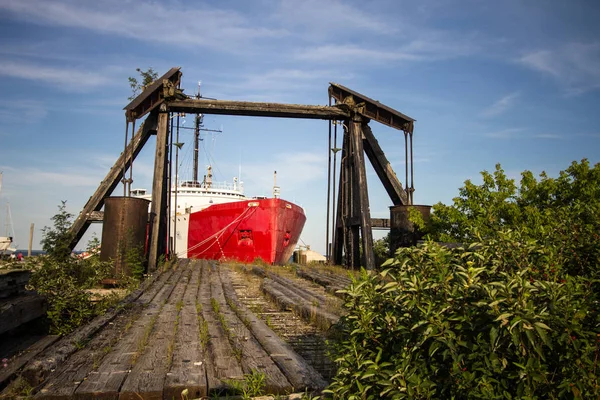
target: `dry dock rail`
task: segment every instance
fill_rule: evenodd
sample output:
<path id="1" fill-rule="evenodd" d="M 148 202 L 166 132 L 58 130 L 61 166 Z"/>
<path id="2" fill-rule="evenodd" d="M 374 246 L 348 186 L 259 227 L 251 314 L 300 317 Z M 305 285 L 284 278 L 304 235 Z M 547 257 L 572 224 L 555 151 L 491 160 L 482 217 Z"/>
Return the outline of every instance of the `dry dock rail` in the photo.
<path id="1" fill-rule="evenodd" d="M 183 390 L 187 390 L 187 398 L 216 398 L 238 393 L 248 376 L 257 373 L 264 375 L 264 393 L 285 394 L 296 392 L 318 392 L 325 387 L 334 365 L 327 359 L 323 332 L 340 317 L 332 303 L 339 300 L 317 284 L 305 279 L 282 276 L 262 268 L 229 266 L 203 260 L 180 260 L 174 267 L 147 280 L 140 289 L 130 294 L 117 309 L 112 310 L 59 340 L 28 362 L 18 374 L 20 380 L 27 380 L 36 399 L 181 399 Z M 14 381 L 0 395 L 5 398 L 14 392 Z"/>

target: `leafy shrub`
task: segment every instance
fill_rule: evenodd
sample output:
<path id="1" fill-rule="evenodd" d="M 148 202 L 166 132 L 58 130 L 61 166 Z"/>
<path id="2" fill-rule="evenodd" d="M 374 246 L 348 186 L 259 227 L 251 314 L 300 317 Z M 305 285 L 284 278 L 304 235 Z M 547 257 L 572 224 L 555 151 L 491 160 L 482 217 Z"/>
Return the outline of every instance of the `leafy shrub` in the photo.
<path id="1" fill-rule="evenodd" d="M 591 167 L 586 159 L 573 163 L 555 179 L 541 173 L 539 181 L 528 171 L 524 172 L 519 186 L 497 165 L 493 174 L 483 171 L 481 186 L 467 180 L 452 205 L 437 204 L 427 226 L 419 225 L 434 240 L 465 243 L 463 248 L 449 249 L 431 242 L 417 248 L 399 249 L 379 274 L 363 274 L 347 291 L 347 315 L 341 319 L 342 339 L 336 349 L 339 370 L 329 390 L 337 398 L 529 398 L 600 398 L 600 388 L 597 369 L 600 340 L 600 319 L 598 313 L 600 298 L 600 163 Z"/>
<path id="2" fill-rule="evenodd" d="M 348 314 L 340 320 L 345 339 L 336 346 L 338 371 L 329 391 L 337 398 L 474 398 L 497 399 L 524 398 L 599 398 L 600 388 L 596 367 L 599 341 L 598 297 L 592 279 L 561 274 L 549 267 L 556 252 L 531 239 L 525 239 L 520 232 L 498 232 L 495 239 L 473 244 L 467 248 L 448 249 L 431 242 L 417 248 L 400 249 L 379 274 L 363 274 L 346 292 Z"/>
<path id="3" fill-rule="evenodd" d="M 486 171 L 482 171 L 483 184 L 475 185 L 468 179 L 451 205 L 438 204 L 434 205 L 428 232 L 432 239 L 447 242 L 471 243 L 479 238 L 496 238 L 499 232 L 509 229 L 519 230 L 525 238 L 537 240 L 542 245 L 560 250 L 561 259 L 560 266 L 567 274 L 599 277 L 598 266 L 600 262 L 600 163 L 593 166 L 584 158 L 581 162 L 574 162 L 556 178 L 551 178 L 545 173 L 540 174 L 540 180 L 536 179 L 530 171 L 526 171 L 521 174 L 520 187 L 516 185 L 514 180 L 507 178 L 499 163 L 492 174 Z"/>
<path id="4" fill-rule="evenodd" d="M 110 275 L 111 264 L 99 261 L 98 255 L 82 260 L 71 255 L 69 244 L 72 238 L 69 231 L 72 215 L 66 211 L 66 203 L 62 202 L 58 213 L 53 217 L 54 227 L 45 227 L 43 231 L 44 237 L 42 241 L 43 248 L 47 254 L 28 260 L 28 268 L 32 270 L 32 275 L 29 283 L 32 288 L 47 298 L 49 305 L 47 315 L 50 322 L 51 333 L 63 335 L 68 333 L 97 315 L 105 311 L 116 299 L 110 298 L 97 302 L 92 302 L 90 294 L 87 290 L 97 285 L 101 280 Z M 90 250 L 96 246 L 98 240 L 90 242 Z"/>

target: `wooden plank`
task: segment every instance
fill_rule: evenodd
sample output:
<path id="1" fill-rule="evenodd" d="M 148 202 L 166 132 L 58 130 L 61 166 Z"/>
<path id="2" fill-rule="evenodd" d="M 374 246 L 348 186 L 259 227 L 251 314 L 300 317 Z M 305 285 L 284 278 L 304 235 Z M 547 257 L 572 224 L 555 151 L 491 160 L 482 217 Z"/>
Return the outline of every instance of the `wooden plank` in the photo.
<path id="1" fill-rule="evenodd" d="M 0 270 L 0 299 L 6 298 L 20 294 L 26 293 L 25 286 L 29 280 L 32 273 L 28 270 L 15 269 L 17 270 Z"/>
<path id="2" fill-rule="evenodd" d="M 226 280 L 230 282 L 229 275 L 221 275 L 221 266 L 211 274 L 211 292 L 213 297 L 218 303 L 226 324 L 229 330 L 229 339 L 232 346 L 240 354 L 242 367 L 245 374 L 250 374 L 255 371 L 265 374 L 265 389 L 267 393 L 274 394 L 281 394 L 291 392 L 292 386 L 280 369 L 276 365 L 257 340 L 235 313 L 227 302 L 223 292 L 223 287 L 222 276 Z"/>
<path id="3" fill-rule="evenodd" d="M 168 104 L 169 111 L 176 112 L 229 115 L 271 117 L 314 119 L 333 120 L 341 120 L 349 117 L 349 112 L 337 106 L 324 106 L 292 104 L 273 103 L 238 101 L 202 99 L 185 99 L 187 100 L 169 101 Z"/>
<path id="4" fill-rule="evenodd" d="M 140 318 L 136 320 L 121 340 L 111 350 L 102 361 L 96 370 L 91 372 L 78 388 L 75 393 L 78 398 L 91 399 L 107 398 L 114 399 L 118 394 L 122 384 L 138 356 L 142 346 L 152 332 L 153 325 L 157 318 L 163 305 L 169 297 L 181 275 L 181 269 L 177 269 L 145 308 Z"/>
<path id="5" fill-rule="evenodd" d="M 202 317 L 208 324 L 208 346 L 209 356 L 214 369 L 214 376 L 217 380 L 211 382 L 209 375 L 208 387 L 209 393 L 225 393 L 228 389 L 227 380 L 242 380 L 244 374 L 242 369 L 234 354 L 233 350 L 217 317 L 213 310 L 211 302 L 212 295 L 209 275 L 213 273 L 212 269 L 204 259 L 201 264 L 202 266 L 202 275 L 198 300 L 202 307 Z"/>
<path id="6" fill-rule="evenodd" d="M 375 261 L 373 247 L 373 241 L 367 183 L 362 136 L 362 119 L 356 117 L 351 121 L 350 128 L 350 136 L 353 144 L 355 176 L 358 188 L 357 199 L 360 210 L 359 214 L 361 218 L 361 233 L 363 256 L 364 261 L 363 265 L 367 270 L 371 270 L 375 268 Z"/>
<path id="7" fill-rule="evenodd" d="M 89 373 L 95 369 L 106 355 L 117 343 L 126 332 L 128 328 L 140 315 L 142 307 L 136 307 L 123 314 L 118 315 L 115 319 L 108 324 L 82 348 L 69 357 L 64 364 L 51 374 L 45 382 L 43 387 L 35 397 L 39 399 L 70 399 L 74 397 L 75 389 L 85 380 Z"/>
<path id="8" fill-rule="evenodd" d="M 165 253 L 166 247 L 167 221 L 167 184 L 166 179 L 167 175 L 168 147 L 168 130 L 169 114 L 163 112 L 158 115 L 158 123 L 153 181 L 150 220 L 148 271 L 152 272 L 156 270 L 159 257 Z"/>
<path id="9" fill-rule="evenodd" d="M 208 261 L 204 260 L 193 260 L 194 266 L 199 270 L 198 291 L 196 295 L 196 299 L 197 317 L 199 325 L 199 331 L 198 333 L 201 340 L 201 346 L 204 365 L 206 372 L 207 393 L 211 390 L 221 390 L 226 388 L 226 386 L 217 376 L 216 368 L 208 346 L 208 342 L 210 339 L 208 328 L 208 323 L 204 318 L 204 308 L 202 298 L 208 296 L 210 303 L 210 284 L 203 284 L 204 281 L 208 282 L 209 277 L 208 276 L 209 272 L 205 265 L 208 265 Z M 204 339 L 202 339 L 201 335 L 206 335 Z M 206 342 L 202 344 L 202 340 L 206 340 Z"/>
<path id="10" fill-rule="evenodd" d="M 325 287 L 327 292 L 331 293 L 339 298 L 343 298 L 345 296 L 337 292 L 346 288 L 351 282 L 350 280 L 344 277 L 325 274 L 320 273 L 311 269 L 298 269 L 296 272 L 298 276 L 299 276 L 305 279 L 310 280 Z"/>
<path id="11" fill-rule="evenodd" d="M 403 114 L 396 110 L 353 90 L 336 83 L 330 82 L 329 93 L 331 97 L 335 98 L 337 102 L 347 104 L 356 108 L 359 113 L 364 116 L 394 128 L 411 132 L 413 131 L 414 119 Z"/>
<path id="12" fill-rule="evenodd" d="M 380 146 L 368 124 L 363 122 L 362 124 L 363 142 L 364 151 L 367 156 L 390 198 L 394 205 L 404 205 L 409 204 L 408 200 L 408 196 L 401 183 L 393 170 L 391 165 Z"/>
<path id="13" fill-rule="evenodd" d="M 200 269 L 198 263 L 191 263 L 191 275 L 183 299 L 183 307 L 180 314 L 180 320 L 174 347 L 171 369 L 167 374 L 165 380 L 164 399 L 180 399 L 182 390 L 187 389 L 189 398 L 198 398 L 207 396 L 206 366 L 205 357 L 200 343 L 198 318 L 196 307 L 196 301 L 200 280 Z"/>
<path id="14" fill-rule="evenodd" d="M 164 273 L 153 275 L 145 280 L 138 289 L 129 294 L 118 306 L 97 317 L 85 325 L 79 328 L 71 334 L 64 337 L 56 344 L 42 353 L 29 363 L 28 363 L 20 375 L 32 386 L 37 386 L 42 383 L 48 374 L 52 371 L 56 370 L 66 359 L 78 349 L 78 344 L 86 342 L 90 338 L 94 336 L 97 332 L 109 323 L 127 307 L 123 306 L 140 304 L 144 305 L 148 303 L 161 287 L 163 282 L 171 276 L 172 271 L 168 271 Z"/>
<path id="15" fill-rule="evenodd" d="M 340 161 L 340 176 L 338 182 L 338 194 L 336 212 L 335 222 L 333 230 L 333 263 L 336 265 L 342 265 L 342 256 L 346 241 L 346 230 L 344 224 L 347 211 L 346 207 L 347 203 L 346 195 L 348 162 L 348 138 L 346 126 L 348 122 L 345 123 L 344 128 L 342 150 Z"/>
<path id="16" fill-rule="evenodd" d="M 318 303 L 323 306 L 327 303 L 327 297 L 319 293 L 315 293 L 311 290 L 305 287 L 300 285 L 297 281 L 284 277 L 274 273 L 268 273 L 268 277 L 273 280 L 290 290 L 301 297 L 306 301 L 310 303 Z"/>
<path id="17" fill-rule="evenodd" d="M 10 360 L 8 367 L 0 369 L 0 389 L 2 389 L 9 381 L 13 379 L 17 371 L 21 369 L 25 364 L 59 339 L 59 336 L 55 335 L 49 335 L 42 338 L 30 346 L 17 357 Z"/>
<path id="18" fill-rule="evenodd" d="M 139 129 L 132 140 L 127 146 L 124 152 L 122 152 L 104 179 L 94 193 L 90 198 L 77 218 L 74 222 L 69 231 L 73 238 L 70 244 L 70 249 L 74 248 L 85 233 L 91 222 L 88 218 L 94 211 L 98 211 L 104 206 L 104 199 L 110 195 L 119 183 L 125 172 L 124 165 L 129 165 L 137 156 L 149 138 L 156 131 L 157 115 L 153 112 L 147 118 Z"/>
<path id="19" fill-rule="evenodd" d="M 154 81 L 124 108 L 128 121 L 132 121 L 141 117 L 162 103 L 163 99 L 163 80 L 169 80 L 175 87 L 179 86 L 181 76 L 180 67 L 172 67 L 169 71 L 159 78 Z"/>
<path id="20" fill-rule="evenodd" d="M 146 346 L 139 352 L 134 365 L 120 389 L 119 400 L 154 399 L 162 399 L 165 376 L 170 368 L 173 345 L 179 320 L 178 316 L 180 308 L 178 304 L 182 299 L 187 287 L 189 276 L 187 268 L 183 267 L 180 271 L 181 277 L 172 284 L 174 288 L 167 301 L 161 309 L 159 313 Z"/>
<path id="21" fill-rule="evenodd" d="M 284 309 L 292 309 L 304 319 L 308 322 L 321 328 L 326 329 L 335 324 L 339 320 L 339 316 L 335 315 L 327 310 L 321 308 L 315 303 L 308 302 L 303 298 L 287 287 L 268 278 L 262 284 L 263 292 L 271 298 Z"/>
<path id="22" fill-rule="evenodd" d="M 390 219 L 388 218 L 371 218 L 371 223 L 372 229 L 376 229 L 389 230 L 390 228 Z"/>
<path id="23" fill-rule="evenodd" d="M 230 279 L 223 282 L 223 288 L 225 297 L 235 305 L 235 311 L 238 316 L 252 332 L 255 337 L 286 376 L 289 381 L 293 386 L 295 390 L 301 391 L 308 390 L 323 390 L 327 385 L 327 383 L 320 374 L 316 371 L 286 343 L 280 338 L 259 318 L 245 307 L 239 300 Z"/>
<path id="24" fill-rule="evenodd" d="M 25 294 L 14 297 L 7 298 L 0 301 L 0 321 L 3 321 L 0 325 L 0 334 L 6 332 L 34 319 L 45 315 L 47 307 L 47 302 L 45 298 L 34 292 L 30 292 Z"/>

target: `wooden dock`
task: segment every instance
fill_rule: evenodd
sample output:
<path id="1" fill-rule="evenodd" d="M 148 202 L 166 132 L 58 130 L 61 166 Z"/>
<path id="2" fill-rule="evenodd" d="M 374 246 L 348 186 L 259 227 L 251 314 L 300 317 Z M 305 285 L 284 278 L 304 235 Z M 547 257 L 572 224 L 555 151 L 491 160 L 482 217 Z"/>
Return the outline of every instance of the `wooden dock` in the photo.
<path id="1" fill-rule="evenodd" d="M 250 375 L 258 373 L 264 376 L 264 393 L 283 394 L 298 392 L 318 392 L 328 385 L 324 378 L 239 299 L 232 278 L 233 274 L 239 283 L 239 274 L 226 266 L 203 260 L 180 260 L 173 269 L 160 273 L 126 299 L 123 306 L 100 317 L 57 342 L 27 364 L 19 374 L 33 386 L 36 399 L 181 399 L 183 390 L 187 390 L 187 398 L 217 397 L 237 394 Z M 271 275 L 265 281 L 265 287 L 273 287 L 278 279 L 279 296 L 283 296 L 281 285 L 294 286 L 293 282 Z M 314 299 L 297 293 L 289 296 L 293 301 L 311 304 L 314 312 L 319 295 L 313 293 Z M 327 313 L 327 322 L 332 323 L 337 317 Z M 290 308 L 301 307 L 290 303 L 284 303 Z M 10 393 L 10 385 L 0 396 Z"/>

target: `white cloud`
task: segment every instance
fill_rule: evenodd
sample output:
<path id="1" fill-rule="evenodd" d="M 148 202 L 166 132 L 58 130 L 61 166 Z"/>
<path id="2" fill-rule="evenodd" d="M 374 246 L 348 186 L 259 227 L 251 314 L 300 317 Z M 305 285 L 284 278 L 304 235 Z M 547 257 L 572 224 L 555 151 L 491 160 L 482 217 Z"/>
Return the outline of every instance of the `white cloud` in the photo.
<path id="1" fill-rule="evenodd" d="M 47 66 L 37 65 L 25 62 L 11 61 L 0 61 L 0 76 L 37 81 L 56 86 L 71 91 L 82 91 L 111 83 L 110 73 L 102 70 L 92 70 L 88 68 L 83 69 L 67 68 L 56 68 Z"/>
<path id="2" fill-rule="evenodd" d="M 482 111 L 481 115 L 486 118 L 496 117 L 504 113 L 512 107 L 520 95 L 518 92 L 514 92 L 504 96 Z"/>
<path id="3" fill-rule="evenodd" d="M 14 99 L 12 100 L 0 100 L 0 120 L 4 123 L 9 122 L 23 124 L 31 124 L 36 123 L 44 119 L 48 114 L 48 107 L 44 102 L 31 99 Z"/>
<path id="4" fill-rule="evenodd" d="M 244 50 L 244 44 L 250 40 L 285 35 L 285 30 L 267 28 L 255 23 L 235 10 L 217 9 L 198 4 L 187 8 L 181 3 L 168 2 L 164 3 L 154 2 L 148 3 L 111 0 L 94 3 L 66 0 L 62 1 L 40 0 L 8 0 L 0 4 L 0 8 L 16 14 L 30 22 L 89 30 L 101 33 L 121 36 L 144 41 L 170 44 L 184 47 L 197 45 L 232 51 Z"/>
<path id="5" fill-rule="evenodd" d="M 561 86 L 565 87 L 570 94 L 580 94 L 587 91 L 600 88 L 600 43 L 595 42 L 591 43 L 571 43 L 549 50 L 537 50 L 524 55 L 518 59 L 518 62 L 530 68 L 555 79 Z"/>
<path id="6" fill-rule="evenodd" d="M 324 35 L 336 34 L 341 31 L 346 31 L 351 27 L 352 31 L 366 32 L 384 35 L 397 34 L 402 25 L 379 13 L 368 6 L 361 8 L 351 5 L 348 1 L 332 0 L 325 1 L 317 0 L 282 0 L 276 6 L 272 17 L 279 25 L 291 27 L 298 34 L 318 40 L 322 39 Z"/>
<path id="7" fill-rule="evenodd" d="M 558 134 L 546 133 L 540 133 L 542 134 L 537 134 L 533 135 L 534 138 L 545 139 L 562 139 L 565 137 L 563 136 Z"/>
<path id="8" fill-rule="evenodd" d="M 513 138 L 518 136 L 520 137 L 524 137 L 523 132 L 526 130 L 523 128 L 509 128 L 507 129 L 506 129 L 495 131 L 485 133 L 484 136 L 491 138 L 500 139 L 508 139 Z"/>

